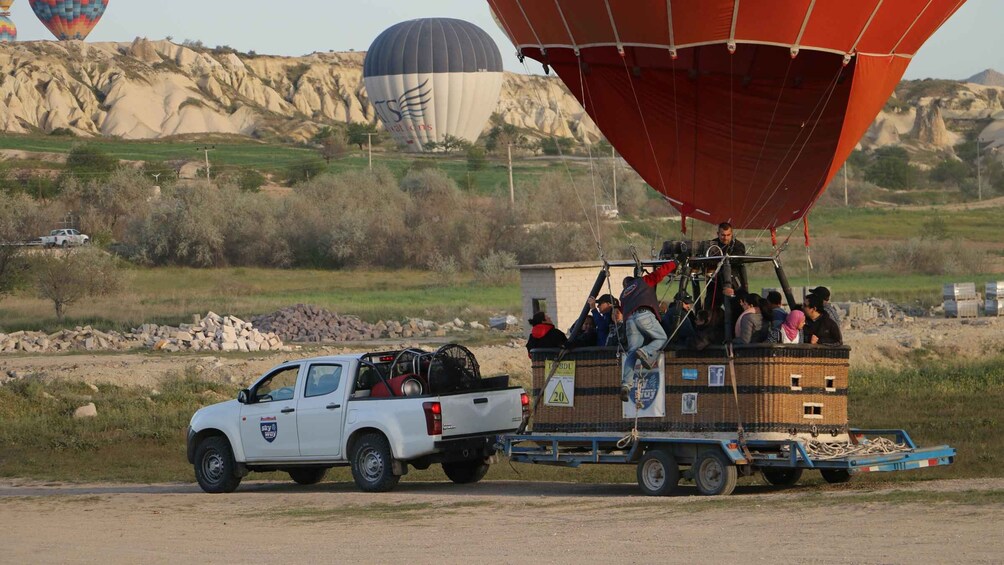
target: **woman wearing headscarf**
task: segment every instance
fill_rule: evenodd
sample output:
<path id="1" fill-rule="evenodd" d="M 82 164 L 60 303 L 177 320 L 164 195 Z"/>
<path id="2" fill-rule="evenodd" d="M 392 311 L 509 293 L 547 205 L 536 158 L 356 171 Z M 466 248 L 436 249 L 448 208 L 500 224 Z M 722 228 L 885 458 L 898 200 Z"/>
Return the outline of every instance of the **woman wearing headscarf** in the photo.
<path id="1" fill-rule="evenodd" d="M 801 331 L 805 324 L 805 314 L 800 310 L 792 310 L 778 329 L 772 330 L 769 341 L 772 343 L 793 344 L 804 343 Z"/>

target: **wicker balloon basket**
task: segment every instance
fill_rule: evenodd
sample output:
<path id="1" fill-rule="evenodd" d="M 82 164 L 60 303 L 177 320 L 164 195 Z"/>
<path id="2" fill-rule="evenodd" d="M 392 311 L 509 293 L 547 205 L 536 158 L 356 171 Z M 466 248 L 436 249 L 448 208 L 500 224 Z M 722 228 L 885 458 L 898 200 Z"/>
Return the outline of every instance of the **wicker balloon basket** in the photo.
<path id="1" fill-rule="evenodd" d="M 666 350 L 660 368 L 665 400 L 664 411 L 654 410 L 637 419 L 638 430 L 648 435 L 662 432 L 695 437 L 734 436 L 741 423 L 748 439 L 777 439 L 795 436 L 846 441 L 848 426 L 847 406 L 849 347 L 826 347 L 807 345 L 764 345 L 734 347 L 734 378 L 724 347 L 710 347 L 704 350 Z M 538 433 L 565 433 L 630 432 L 635 425 L 634 415 L 628 413 L 619 398 L 621 367 L 617 350 L 613 348 L 583 348 L 567 352 L 557 373 L 561 378 L 560 392 L 552 385 L 533 416 L 532 430 Z M 540 395 L 551 360 L 555 360 L 559 351 L 542 349 L 532 352 L 534 395 Z"/>

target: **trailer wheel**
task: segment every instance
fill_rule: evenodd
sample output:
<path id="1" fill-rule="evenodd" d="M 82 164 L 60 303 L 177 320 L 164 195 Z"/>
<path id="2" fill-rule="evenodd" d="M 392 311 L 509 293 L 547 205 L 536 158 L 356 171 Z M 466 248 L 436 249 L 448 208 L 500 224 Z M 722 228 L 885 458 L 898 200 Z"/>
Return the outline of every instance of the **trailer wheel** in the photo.
<path id="1" fill-rule="evenodd" d="M 849 471 L 845 469 L 821 469 L 820 471 L 823 479 L 830 484 L 839 484 L 848 482 L 850 480 L 851 476 Z"/>
<path id="2" fill-rule="evenodd" d="M 645 495 L 652 496 L 666 496 L 672 493 L 677 486 L 680 478 L 679 466 L 671 453 L 661 449 L 655 449 L 644 453 L 637 466 L 637 478 L 639 486 Z"/>
<path id="3" fill-rule="evenodd" d="M 693 477 L 698 490 L 703 495 L 714 496 L 731 494 L 736 486 L 738 478 L 738 468 L 719 449 L 706 451 L 697 458 L 692 470 Z"/>
<path id="4" fill-rule="evenodd" d="M 800 468 L 765 468 L 761 470 L 765 481 L 771 485 L 785 487 L 792 486 L 796 484 L 801 477 L 803 470 Z"/>

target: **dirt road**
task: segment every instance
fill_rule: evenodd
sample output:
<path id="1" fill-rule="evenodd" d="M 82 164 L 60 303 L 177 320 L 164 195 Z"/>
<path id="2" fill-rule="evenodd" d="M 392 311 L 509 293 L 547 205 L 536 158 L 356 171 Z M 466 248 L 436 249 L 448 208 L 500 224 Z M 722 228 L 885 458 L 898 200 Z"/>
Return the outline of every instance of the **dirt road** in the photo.
<path id="1" fill-rule="evenodd" d="M 404 483 L 392 494 L 362 494 L 346 483 L 325 483 L 309 488 L 276 483 L 247 483 L 234 495 L 206 495 L 190 485 L 102 485 L 66 486 L 21 482 L 0 482 L 0 517 L 4 540 L 3 563 L 228 563 L 232 562 L 351 563 L 680 563 L 725 562 L 901 563 L 930 562 L 1000 563 L 1004 559 L 1003 504 L 980 502 L 973 489 L 1000 499 L 1004 479 L 903 484 L 870 491 L 831 488 L 775 491 L 749 487 L 728 498 L 712 499 L 685 494 L 669 498 L 643 498 L 634 485 L 490 482 L 467 486 L 438 483 Z M 901 501 L 897 489 L 906 489 L 911 496 Z M 962 503 L 951 496 L 971 496 Z"/>

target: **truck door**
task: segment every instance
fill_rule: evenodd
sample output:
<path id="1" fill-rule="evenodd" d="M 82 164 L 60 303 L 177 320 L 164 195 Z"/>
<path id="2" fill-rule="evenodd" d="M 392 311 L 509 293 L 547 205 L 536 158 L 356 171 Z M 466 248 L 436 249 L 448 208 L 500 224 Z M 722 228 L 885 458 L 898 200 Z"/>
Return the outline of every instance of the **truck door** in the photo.
<path id="1" fill-rule="evenodd" d="M 341 457 L 343 407 L 348 379 L 344 376 L 348 373 L 343 365 L 334 363 L 313 363 L 308 366 L 296 412 L 300 451 L 300 456 L 328 459 Z"/>
<path id="2" fill-rule="evenodd" d="M 301 367 L 300 363 L 280 367 L 268 374 L 250 389 L 250 402 L 241 406 L 241 438 L 247 461 L 270 461 L 299 456 L 299 444 L 295 411 L 297 378 Z"/>

